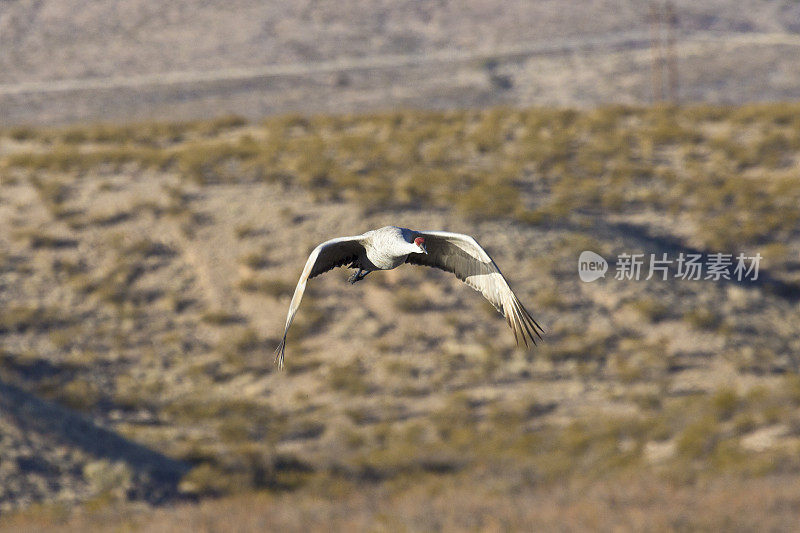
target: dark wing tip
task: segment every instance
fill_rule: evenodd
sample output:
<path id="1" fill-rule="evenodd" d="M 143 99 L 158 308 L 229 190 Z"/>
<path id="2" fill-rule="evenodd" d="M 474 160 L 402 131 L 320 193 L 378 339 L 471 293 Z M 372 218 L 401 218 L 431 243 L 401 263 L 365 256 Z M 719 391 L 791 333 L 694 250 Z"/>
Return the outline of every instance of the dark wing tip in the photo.
<path id="1" fill-rule="evenodd" d="M 525 307 L 515 297 L 506 311 L 506 319 L 514 334 L 517 345 L 524 344 L 527 349 L 530 345 L 528 343 L 529 339 L 535 347 L 537 344 L 537 339 L 542 340 L 543 329 L 532 317 Z M 520 343 L 520 336 L 522 340 Z"/>
<path id="2" fill-rule="evenodd" d="M 284 337 L 279 344 L 275 351 L 275 356 L 274 363 L 280 370 L 284 370 L 284 356 L 285 350 L 286 338 Z"/>
<path id="3" fill-rule="evenodd" d="M 522 313 L 523 317 L 531 327 L 536 336 L 539 340 L 543 340 L 542 334 L 546 333 L 545 332 L 541 325 L 536 321 L 525 307 L 520 302 L 520 306 Z"/>

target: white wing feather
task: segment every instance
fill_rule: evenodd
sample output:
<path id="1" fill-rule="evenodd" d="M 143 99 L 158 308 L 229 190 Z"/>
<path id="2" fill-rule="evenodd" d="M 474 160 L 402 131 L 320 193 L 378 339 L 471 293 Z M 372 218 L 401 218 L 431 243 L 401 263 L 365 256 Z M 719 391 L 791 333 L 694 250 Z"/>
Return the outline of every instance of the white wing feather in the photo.
<path id="1" fill-rule="evenodd" d="M 416 232 L 424 238 L 428 254 L 415 253 L 408 255 L 408 263 L 438 268 L 452 273 L 484 296 L 506 319 L 514 334 L 518 344 L 522 341 L 527 348 L 529 339 L 535 344 L 537 336 L 541 340 L 542 329 L 515 295 L 497 266 L 488 254 L 472 236 L 462 234 L 438 231 Z"/>
<path id="2" fill-rule="evenodd" d="M 322 243 L 315 248 L 309 256 L 296 287 L 288 311 L 283 338 L 275 351 L 275 362 L 282 370 L 284 365 L 284 355 L 287 335 L 305 291 L 307 280 L 334 268 L 349 263 L 360 255 L 364 249 L 361 243 L 362 235 L 357 236 L 336 238 Z"/>

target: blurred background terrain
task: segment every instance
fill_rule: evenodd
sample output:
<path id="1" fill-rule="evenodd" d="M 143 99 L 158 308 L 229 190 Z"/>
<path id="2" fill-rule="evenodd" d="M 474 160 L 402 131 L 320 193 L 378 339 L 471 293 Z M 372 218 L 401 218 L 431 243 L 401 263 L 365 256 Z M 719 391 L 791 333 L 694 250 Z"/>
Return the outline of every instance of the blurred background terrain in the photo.
<path id="1" fill-rule="evenodd" d="M 501 105 L 593 106 L 609 102 L 632 104 L 650 102 L 653 19 L 675 19 L 657 30 L 663 41 L 672 40 L 671 56 L 680 63 L 680 95 L 687 100 L 721 103 L 798 99 L 797 73 L 800 69 L 800 7 L 795 1 L 676 0 L 669 12 L 661 2 L 654 14 L 646 2 L 601 0 L 590 1 L 518 0 L 496 3 L 483 1 L 333 1 L 263 2 L 252 0 L 198 3 L 184 0 L 164 4 L 145 0 L 8 0 L 0 4 L 0 115 L 6 123 L 42 123 L 154 118 L 195 119 L 233 113 L 253 119 L 280 112 L 356 112 L 391 109 L 398 106 L 432 109 Z"/>
<path id="2" fill-rule="evenodd" d="M 514 528 L 791 529 L 800 503 L 800 208 L 800 64 L 800 12 L 794 2 L 673 2 L 671 11 L 636 2 L 444 2 L 189 3 L 8 1 L 0 3 L 0 379 L 0 525 L 13 529 L 82 529 L 126 524 L 152 529 L 304 529 L 323 520 L 338 529 L 376 527 L 434 530 Z M 289 340 L 285 373 L 271 365 L 293 288 L 310 249 L 329 237 L 355 234 L 388 224 L 469 233 L 485 246 L 546 332 L 545 341 L 531 351 L 517 349 L 504 321 L 479 295 L 447 273 L 414 267 L 373 274 L 353 288 L 339 268 L 312 281 Z M 613 259 L 621 253 L 716 253 L 763 255 L 758 281 L 615 280 Z M 592 250 L 612 261 L 608 277 L 587 285 L 576 276 L 581 251 Z"/>

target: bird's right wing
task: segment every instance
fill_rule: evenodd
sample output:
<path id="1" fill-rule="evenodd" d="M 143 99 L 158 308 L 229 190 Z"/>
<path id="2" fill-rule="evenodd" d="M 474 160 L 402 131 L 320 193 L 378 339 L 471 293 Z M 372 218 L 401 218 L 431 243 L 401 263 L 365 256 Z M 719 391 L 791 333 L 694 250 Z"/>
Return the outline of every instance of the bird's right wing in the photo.
<path id="1" fill-rule="evenodd" d="M 358 236 L 344 237 L 329 240 L 317 246 L 311 253 L 307 261 L 294 292 L 289 308 L 286 321 L 284 335 L 275 353 L 275 362 L 282 370 L 286 340 L 288 332 L 301 301 L 305 290 L 307 280 L 324 273 L 336 267 L 351 263 L 363 254 L 365 250 L 361 240 L 363 235 Z"/>

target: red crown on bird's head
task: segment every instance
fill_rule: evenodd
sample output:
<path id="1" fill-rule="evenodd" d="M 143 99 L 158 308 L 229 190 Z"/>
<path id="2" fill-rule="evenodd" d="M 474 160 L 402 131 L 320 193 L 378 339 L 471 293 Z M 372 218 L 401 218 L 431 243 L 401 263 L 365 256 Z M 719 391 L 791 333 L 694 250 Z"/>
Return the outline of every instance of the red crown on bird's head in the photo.
<path id="1" fill-rule="evenodd" d="M 414 239 L 414 243 L 419 246 L 420 245 L 424 245 L 425 243 L 425 239 L 421 237 L 418 237 Z"/>

